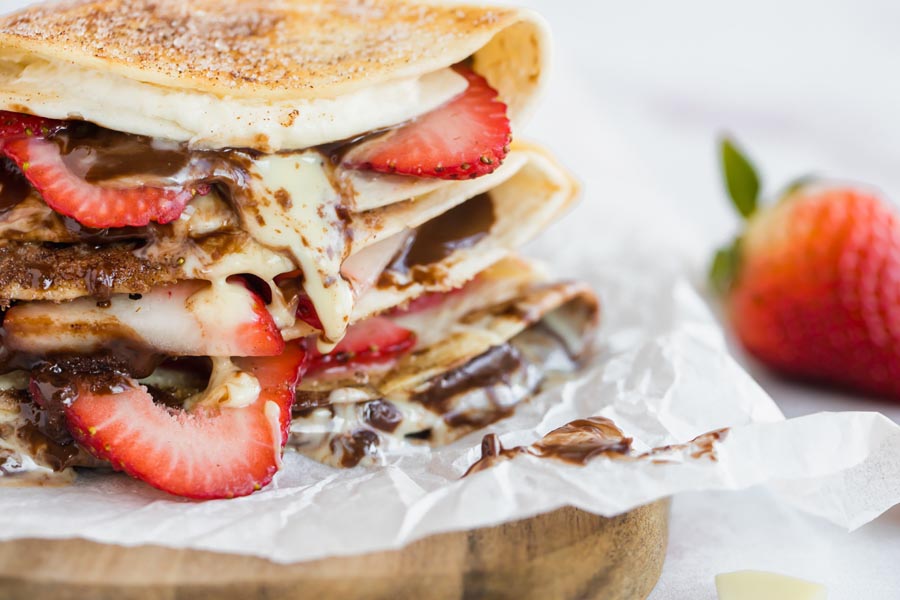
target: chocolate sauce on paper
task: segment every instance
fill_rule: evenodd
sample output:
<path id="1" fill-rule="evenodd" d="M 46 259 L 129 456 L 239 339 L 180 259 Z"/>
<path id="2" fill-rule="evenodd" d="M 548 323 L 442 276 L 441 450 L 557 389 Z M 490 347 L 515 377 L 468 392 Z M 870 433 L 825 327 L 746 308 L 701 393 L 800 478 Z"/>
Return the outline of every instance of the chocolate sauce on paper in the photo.
<path id="1" fill-rule="evenodd" d="M 592 417 L 575 420 L 550 432 L 531 447 L 538 456 L 555 458 L 576 464 L 585 464 L 593 458 L 600 455 L 627 455 L 631 450 L 632 438 L 625 437 L 622 431 L 609 419 L 602 417 Z"/>
<path id="2" fill-rule="evenodd" d="M 609 419 L 602 417 L 591 417 L 584 419 L 578 419 L 548 433 L 542 439 L 528 447 L 522 446 L 505 449 L 496 434 L 486 435 L 482 443 L 482 457 L 468 469 L 465 475 L 484 470 L 520 454 L 529 454 L 543 458 L 554 458 L 575 464 L 583 465 L 596 456 L 603 455 L 613 457 L 626 455 L 630 452 L 632 439 L 625 437 L 622 431 Z"/>
<path id="3" fill-rule="evenodd" d="M 471 465 L 463 476 L 464 477 L 490 468 L 501 462 L 511 459 L 518 455 L 527 453 L 526 447 L 519 446 L 508 449 L 504 448 L 497 434 L 491 433 L 483 437 L 481 445 L 481 458 Z"/>
<path id="4" fill-rule="evenodd" d="M 484 437 L 481 448 L 482 456 L 467 471 L 464 476 L 487 469 L 521 454 L 527 454 L 540 458 L 551 458 L 578 465 L 585 465 L 595 457 L 600 456 L 621 460 L 635 460 L 648 459 L 654 462 L 668 462 L 664 456 L 685 451 L 691 459 L 717 460 L 716 443 L 724 439 L 728 432 L 728 428 L 712 431 L 701 435 L 687 443 L 659 447 L 637 455 L 631 454 L 633 439 L 628 437 L 608 418 L 595 416 L 584 419 L 577 419 L 552 431 L 530 446 L 518 446 L 508 449 L 504 448 L 496 434 L 489 434 Z"/>
<path id="5" fill-rule="evenodd" d="M 691 459 L 707 459 L 714 462 L 718 460 L 715 444 L 725 439 L 730 428 L 723 428 L 705 433 L 686 443 L 658 447 L 640 455 L 636 458 L 651 458 L 653 462 L 662 463 L 672 460 L 665 455 L 669 454 L 674 455 L 686 450 Z"/>

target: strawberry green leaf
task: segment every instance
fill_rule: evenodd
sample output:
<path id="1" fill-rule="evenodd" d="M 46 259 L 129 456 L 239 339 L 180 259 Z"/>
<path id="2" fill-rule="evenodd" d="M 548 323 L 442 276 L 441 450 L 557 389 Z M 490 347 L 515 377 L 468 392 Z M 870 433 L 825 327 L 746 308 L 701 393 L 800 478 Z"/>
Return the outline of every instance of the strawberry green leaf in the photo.
<path id="1" fill-rule="evenodd" d="M 711 264 L 709 274 L 709 280 L 712 286 L 717 293 L 722 296 L 726 295 L 729 291 L 733 282 L 736 278 L 739 265 L 740 245 L 740 239 L 738 238 L 730 245 L 720 248 L 716 253 Z"/>
<path id="2" fill-rule="evenodd" d="M 744 218 L 748 218 L 755 212 L 760 188 L 760 182 L 755 170 L 751 163 L 738 149 L 732 140 L 728 138 L 723 138 L 720 144 L 720 150 L 724 180 L 729 194 L 735 207 Z"/>

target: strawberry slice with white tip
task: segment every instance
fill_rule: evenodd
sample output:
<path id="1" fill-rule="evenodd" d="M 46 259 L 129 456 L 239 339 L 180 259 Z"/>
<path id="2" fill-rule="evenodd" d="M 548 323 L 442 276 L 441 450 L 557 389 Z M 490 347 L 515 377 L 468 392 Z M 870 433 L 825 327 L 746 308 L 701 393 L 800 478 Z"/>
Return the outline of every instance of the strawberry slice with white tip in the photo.
<path id="1" fill-rule="evenodd" d="M 247 495 L 267 485 L 280 467 L 283 446 L 286 441 L 295 389 L 305 363 L 305 351 L 300 345 L 291 345 L 281 356 L 238 360 L 237 365 L 257 379 L 261 390 L 255 401 L 243 407 L 196 405 L 189 411 L 174 409 L 155 403 L 147 390 L 129 378 L 121 377 L 112 382 L 73 375 L 65 393 L 74 400 L 63 405 L 67 425 L 75 440 L 98 458 L 109 461 L 113 467 L 166 492 L 195 499 L 230 498 Z M 39 385 L 31 389 L 47 389 Z"/>
<path id="2" fill-rule="evenodd" d="M 329 354 L 315 354 L 311 357 L 310 372 L 334 368 L 386 362 L 393 360 L 412 349 L 416 341 L 415 333 L 396 324 L 388 318 L 376 316 L 354 324 L 348 328 L 345 337 Z"/>
<path id="3" fill-rule="evenodd" d="M 445 179 L 470 179 L 493 172 L 507 155 L 511 138 L 511 132 L 506 105 L 497 99 L 497 93 L 485 79 L 467 67 L 457 65 L 456 71 L 467 79 L 469 86 L 463 93 L 446 104 L 415 119 L 409 123 L 353 148 L 344 156 L 343 165 L 349 168 L 395 174 Z"/>
<path id="4" fill-rule="evenodd" d="M 51 208 L 58 213 L 71 217 L 86 227 L 102 229 L 111 227 L 144 226 L 152 222 L 163 224 L 173 221 L 179 217 L 190 200 L 198 193 L 203 194 L 208 192 L 208 186 L 159 188 L 146 186 L 134 187 L 107 187 L 89 183 L 72 172 L 65 163 L 56 143 L 39 137 L 23 137 L 3 140 L 0 144 L 0 150 L 20 168 L 23 174 Z"/>
<path id="5" fill-rule="evenodd" d="M 6 334 L 5 343 L 8 348 L 34 355 L 67 353 L 87 355 L 123 342 L 130 342 L 163 354 L 187 356 L 268 356 L 280 354 L 284 347 L 284 341 L 276 324 L 260 298 L 240 283 L 230 283 L 214 286 L 198 281 L 185 281 L 170 286 L 158 287 L 143 295 L 116 294 L 109 299 L 108 304 L 86 297 L 59 304 L 49 301 L 38 301 L 18 304 L 7 311 L 3 324 Z"/>

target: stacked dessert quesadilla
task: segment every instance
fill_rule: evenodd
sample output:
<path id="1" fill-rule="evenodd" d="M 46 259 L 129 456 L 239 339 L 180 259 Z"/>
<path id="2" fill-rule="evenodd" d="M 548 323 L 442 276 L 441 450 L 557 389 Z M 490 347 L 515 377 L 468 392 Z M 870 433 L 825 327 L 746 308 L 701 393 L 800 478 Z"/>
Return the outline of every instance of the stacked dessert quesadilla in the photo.
<path id="1" fill-rule="evenodd" d="M 35 6 L 0 20 L 0 299 L 3 308 L 0 413 L 0 469 L 7 480 L 72 476 L 72 467 L 115 468 L 171 493 L 202 499 L 245 495 L 268 484 L 279 468 L 284 445 L 337 467 L 377 463 L 389 449 L 444 443 L 507 416 L 557 374 L 575 371 L 597 323 L 597 299 L 582 283 L 548 281 L 536 266 L 513 253 L 570 206 L 578 189 L 570 177 L 543 149 L 517 141 L 546 74 L 547 32 L 535 15 L 515 10 L 383 0 L 241 0 L 76 0 Z"/>

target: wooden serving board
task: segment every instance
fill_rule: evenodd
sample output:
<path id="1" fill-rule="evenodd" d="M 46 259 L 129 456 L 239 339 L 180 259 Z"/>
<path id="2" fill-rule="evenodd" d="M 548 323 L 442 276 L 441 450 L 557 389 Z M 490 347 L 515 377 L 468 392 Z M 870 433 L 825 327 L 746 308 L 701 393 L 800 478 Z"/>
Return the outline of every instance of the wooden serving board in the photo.
<path id="1" fill-rule="evenodd" d="M 598 517 L 570 507 L 525 520 L 467 532 L 436 535 L 411 544 L 402 550 L 284 565 L 250 557 L 149 546 L 125 548 L 78 540 L 49 541 L 29 539 L 0 543 L 0 599 L 55 600 L 256 600 L 375 598 L 397 599 L 414 598 L 506 598 L 644 600 L 657 582 L 663 564 L 668 536 L 669 501 L 659 501 L 614 518 Z"/>

